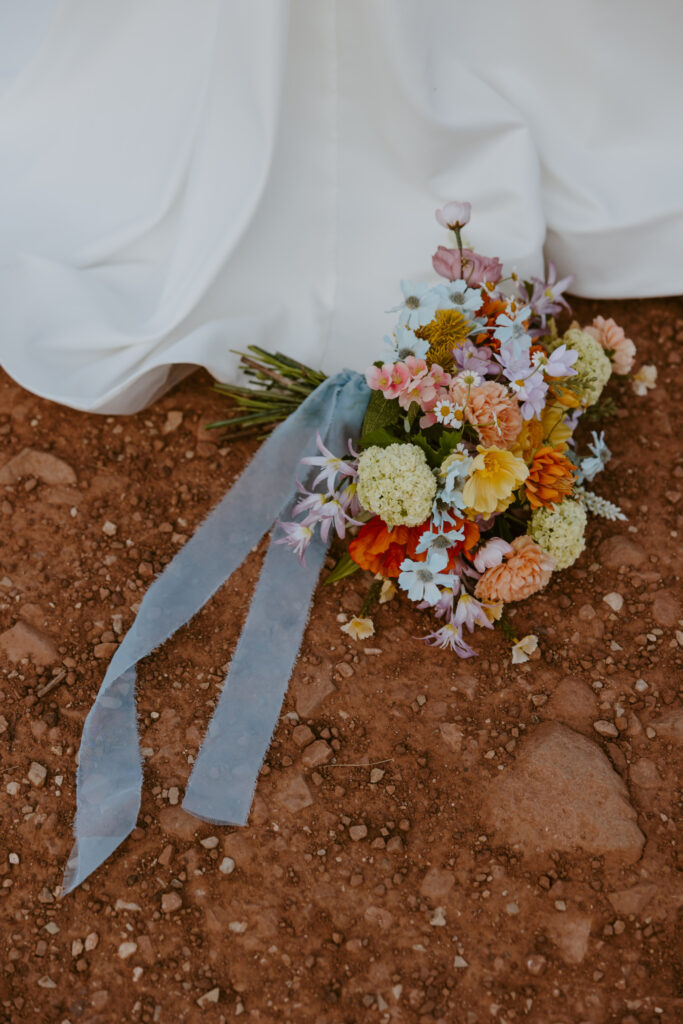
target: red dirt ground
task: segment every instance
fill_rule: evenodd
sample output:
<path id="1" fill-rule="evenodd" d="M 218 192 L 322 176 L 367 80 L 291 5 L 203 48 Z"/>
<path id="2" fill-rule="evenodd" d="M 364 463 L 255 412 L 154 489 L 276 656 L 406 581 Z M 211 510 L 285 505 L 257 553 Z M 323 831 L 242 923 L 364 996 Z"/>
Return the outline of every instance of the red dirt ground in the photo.
<path id="1" fill-rule="evenodd" d="M 75 806 L 75 768 L 81 728 L 116 643 L 127 630 L 146 587 L 224 493 L 255 447 L 252 442 L 225 448 L 202 428 L 226 409 L 200 371 L 139 415 L 116 418 L 79 414 L 28 394 L 6 377 L 0 377 L 2 559 L 0 563 L 0 753 L 0 887 L 3 927 L 0 1020 L 86 1024 L 198 1021 L 391 1022 L 647 1024 L 683 1020 L 676 940 L 683 860 L 674 820 L 681 801 L 675 772 L 683 724 L 678 692 L 683 641 L 680 599 L 683 457 L 677 445 L 683 306 L 679 299 L 609 303 L 577 302 L 575 312 L 584 323 L 597 312 L 617 317 L 637 343 L 640 361 L 657 363 L 659 387 L 640 399 L 615 382 L 608 389 L 623 408 L 606 426 L 613 459 L 595 490 L 620 502 L 629 522 L 591 521 L 585 555 L 513 615 L 517 633 L 537 632 L 541 649 L 527 665 L 511 666 L 508 643 L 498 634 L 476 633 L 480 658 L 465 663 L 414 640 L 428 622 L 401 598 L 379 609 L 373 640 L 355 645 L 340 630 L 340 617 L 358 610 L 368 582 L 359 576 L 336 587 L 321 588 L 246 829 L 212 827 L 185 814 L 178 804 L 236 641 L 261 558 L 257 552 L 194 620 L 140 667 L 139 718 L 146 767 L 141 816 L 133 836 L 74 895 L 58 900 Z M 624 598 L 618 611 L 603 600 L 611 593 Z"/>

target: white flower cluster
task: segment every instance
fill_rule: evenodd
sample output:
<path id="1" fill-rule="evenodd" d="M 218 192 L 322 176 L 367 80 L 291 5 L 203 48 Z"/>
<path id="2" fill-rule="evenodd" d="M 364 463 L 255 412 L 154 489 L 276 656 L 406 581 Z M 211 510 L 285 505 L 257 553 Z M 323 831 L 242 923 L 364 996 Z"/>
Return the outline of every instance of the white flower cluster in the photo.
<path id="1" fill-rule="evenodd" d="M 606 519 L 610 521 L 620 520 L 624 521 L 628 518 L 617 505 L 580 486 L 575 486 L 575 493 L 588 511 L 595 515 Z"/>
<path id="2" fill-rule="evenodd" d="M 383 448 L 372 445 L 361 454 L 358 465 L 358 497 L 363 508 L 381 517 L 389 528 L 399 525 L 414 526 L 421 525 L 430 515 L 436 490 L 436 480 L 428 465 L 423 451 L 415 445 L 395 443 Z"/>
<path id="3" fill-rule="evenodd" d="M 571 327 L 561 338 L 557 338 L 549 347 L 553 350 L 563 344 L 579 353 L 574 366 L 577 376 L 578 394 L 584 406 L 593 405 L 598 399 L 612 372 L 612 364 L 599 342 L 591 335 L 577 327 Z"/>
<path id="4" fill-rule="evenodd" d="M 586 512 L 582 504 L 566 498 L 552 510 L 540 508 L 533 513 L 528 530 L 529 535 L 554 559 L 556 568 L 562 570 L 574 563 L 585 548 L 584 532 L 587 520 Z"/>

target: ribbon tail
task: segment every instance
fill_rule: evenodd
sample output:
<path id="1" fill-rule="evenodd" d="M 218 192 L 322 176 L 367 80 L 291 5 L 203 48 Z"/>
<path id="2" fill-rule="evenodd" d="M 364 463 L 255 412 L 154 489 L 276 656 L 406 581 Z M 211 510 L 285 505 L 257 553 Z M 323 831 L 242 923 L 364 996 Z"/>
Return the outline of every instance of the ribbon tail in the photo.
<path id="1" fill-rule="evenodd" d="M 277 723 L 287 686 L 299 653 L 313 595 L 329 544 L 316 535 L 306 550 L 306 566 L 293 568 L 291 551 L 271 541 L 248 616 L 231 663 L 225 685 L 190 778 L 183 803 L 184 810 L 217 824 L 246 824 L 259 772 Z M 367 388 L 352 379 L 338 397 L 337 405 L 324 433 L 324 442 L 334 452 L 343 452 L 349 437 L 357 436 L 367 404 Z"/>

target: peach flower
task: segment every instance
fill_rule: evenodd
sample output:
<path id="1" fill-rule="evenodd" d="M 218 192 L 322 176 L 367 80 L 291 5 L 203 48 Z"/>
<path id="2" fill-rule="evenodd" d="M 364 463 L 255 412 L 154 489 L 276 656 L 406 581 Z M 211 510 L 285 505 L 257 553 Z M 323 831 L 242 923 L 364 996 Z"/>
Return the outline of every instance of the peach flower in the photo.
<path id="1" fill-rule="evenodd" d="M 482 600 L 507 602 L 522 600 L 546 586 L 554 568 L 553 559 L 545 552 L 527 535 L 523 535 L 512 541 L 512 549 L 500 565 L 487 569 L 480 579 L 475 589 L 475 596 Z"/>
<path id="2" fill-rule="evenodd" d="M 614 372 L 618 374 L 628 374 L 632 368 L 636 352 L 636 348 L 632 340 L 626 337 L 624 331 L 612 318 L 606 319 L 598 315 L 593 321 L 592 326 L 585 328 L 586 332 L 593 336 L 604 349 L 608 349 L 612 351 L 611 359 Z"/>
<path id="3" fill-rule="evenodd" d="M 487 381 L 471 388 L 468 401 L 466 385 L 460 380 L 456 380 L 451 386 L 451 395 L 454 402 L 459 405 L 463 405 L 467 399 L 466 418 L 477 430 L 483 444 L 488 447 L 493 445 L 508 448 L 512 446 L 521 432 L 523 422 L 522 415 L 517 398 L 502 384 L 492 381 Z"/>

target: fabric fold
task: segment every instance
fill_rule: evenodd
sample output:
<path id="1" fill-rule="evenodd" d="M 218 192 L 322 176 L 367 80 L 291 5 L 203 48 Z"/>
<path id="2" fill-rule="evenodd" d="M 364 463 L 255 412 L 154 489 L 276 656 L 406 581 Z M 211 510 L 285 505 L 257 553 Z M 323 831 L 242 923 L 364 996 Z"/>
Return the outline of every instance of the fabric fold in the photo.
<path id="1" fill-rule="evenodd" d="M 63 895 L 73 890 L 118 847 L 134 828 L 140 806 L 142 772 L 137 731 L 135 695 L 136 664 L 191 619 L 230 576 L 281 515 L 288 513 L 296 499 L 296 473 L 300 459 L 312 449 L 318 431 L 327 445 L 340 450 L 359 432 L 370 393 L 361 375 L 344 370 L 321 384 L 260 448 L 232 488 L 146 593 L 136 618 L 111 661 L 94 704 L 84 724 L 79 757 L 75 843 L 64 874 Z M 242 824 L 246 821 L 257 778 L 299 650 L 315 585 L 328 547 L 319 538 L 308 547 L 306 568 L 292 572 L 292 554 L 271 542 L 251 606 L 223 691 L 193 771 L 184 805 L 187 810 L 214 822 Z"/>

